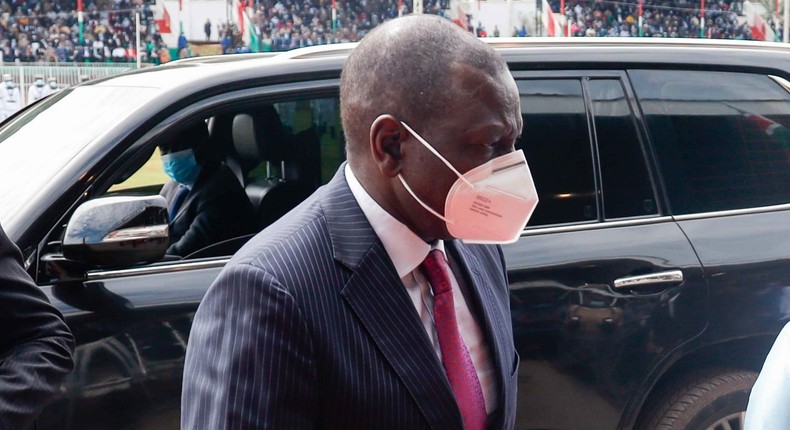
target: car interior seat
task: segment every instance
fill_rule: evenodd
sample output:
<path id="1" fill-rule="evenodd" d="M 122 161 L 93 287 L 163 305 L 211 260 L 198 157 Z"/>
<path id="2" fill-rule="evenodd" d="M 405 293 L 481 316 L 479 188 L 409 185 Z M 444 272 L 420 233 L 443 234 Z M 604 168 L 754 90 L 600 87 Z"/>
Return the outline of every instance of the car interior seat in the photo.
<path id="1" fill-rule="evenodd" d="M 222 159 L 243 187 L 246 180 L 246 173 L 243 168 L 242 162 L 235 148 L 232 133 L 235 113 L 224 113 L 209 118 L 207 123 L 210 139 L 210 146 L 215 149 L 216 154 Z"/>
<path id="2" fill-rule="evenodd" d="M 280 217 L 299 203 L 314 189 L 304 178 L 310 177 L 304 171 L 306 167 L 299 161 L 306 158 L 300 155 L 300 139 L 295 139 L 286 133 L 276 109 L 270 104 L 257 109 L 235 115 L 233 122 L 233 136 L 234 146 L 239 156 L 245 177 L 245 190 L 255 210 L 259 227 L 265 227 Z M 250 175 L 251 171 L 263 162 L 267 171 L 262 175 Z"/>

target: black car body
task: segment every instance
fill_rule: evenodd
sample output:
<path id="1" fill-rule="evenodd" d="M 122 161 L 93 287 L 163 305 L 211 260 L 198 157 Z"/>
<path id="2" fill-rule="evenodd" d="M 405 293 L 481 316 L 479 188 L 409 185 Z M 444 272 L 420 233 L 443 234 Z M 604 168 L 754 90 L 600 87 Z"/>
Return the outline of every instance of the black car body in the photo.
<path id="1" fill-rule="evenodd" d="M 790 318 L 790 172 L 790 48 L 777 44 L 677 41 L 500 39 L 492 44 L 506 57 L 521 93 L 525 130 L 518 146 L 524 148 L 541 200 L 519 242 L 503 247 L 509 268 L 514 335 L 521 359 L 517 429 L 701 428 L 741 420 L 749 388 L 778 331 Z M 77 340 L 76 369 L 64 385 L 62 395 L 40 415 L 38 429 L 149 429 L 178 427 L 183 360 L 192 317 L 203 294 L 243 239 L 187 258 L 108 267 L 88 258 L 70 259 L 65 233 L 78 206 L 107 196 L 156 194 L 157 184 L 118 191 L 113 187 L 140 171 L 161 139 L 172 138 L 187 121 L 206 120 L 216 147 L 233 148 L 233 118 L 264 105 L 275 105 L 293 139 L 311 142 L 312 151 L 269 161 L 268 165 L 299 164 L 297 178 L 316 187 L 326 182 L 344 158 L 337 99 L 340 70 L 350 47 L 330 46 L 271 56 L 255 55 L 200 58 L 90 82 L 54 95 L 6 121 L 0 130 L 0 222 L 23 251 L 28 270 L 68 320 Z M 666 411 L 678 399 L 703 385 L 701 407 L 685 421 L 667 420 Z M 288 182 L 282 167 L 280 177 L 261 174 L 274 183 Z M 227 163 L 238 162 L 239 154 L 229 149 Z M 249 192 L 257 181 L 241 177 Z M 263 198 L 257 205 L 279 205 Z"/>

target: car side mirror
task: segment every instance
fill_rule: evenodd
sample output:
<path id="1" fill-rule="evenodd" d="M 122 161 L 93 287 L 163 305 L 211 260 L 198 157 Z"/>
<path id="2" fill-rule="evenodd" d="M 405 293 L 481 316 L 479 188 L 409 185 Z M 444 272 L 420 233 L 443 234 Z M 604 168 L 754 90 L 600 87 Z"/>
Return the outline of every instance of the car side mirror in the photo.
<path id="1" fill-rule="evenodd" d="M 62 244 L 63 256 L 66 260 L 101 267 L 126 266 L 154 262 L 163 259 L 169 243 L 169 230 L 167 204 L 163 196 L 117 196 L 97 198 L 84 203 L 76 209 L 67 226 Z"/>

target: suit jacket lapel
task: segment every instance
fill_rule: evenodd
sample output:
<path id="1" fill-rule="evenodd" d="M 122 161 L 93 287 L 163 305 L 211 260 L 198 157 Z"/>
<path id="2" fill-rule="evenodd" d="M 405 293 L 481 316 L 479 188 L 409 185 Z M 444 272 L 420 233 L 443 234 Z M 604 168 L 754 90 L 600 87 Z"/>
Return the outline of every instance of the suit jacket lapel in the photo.
<path id="1" fill-rule="evenodd" d="M 326 196 L 322 204 L 329 228 L 335 257 L 339 262 L 354 271 L 341 293 L 386 359 L 396 372 L 426 418 L 433 428 L 462 428 L 461 416 L 443 369 L 430 343 L 413 305 L 390 259 L 349 189 L 343 173 L 345 163 L 327 187 Z"/>
<path id="2" fill-rule="evenodd" d="M 502 410 L 506 394 L 504 385 L 507 380 L 512 358 L 508 353 L 512 348 L 505 343 L 505 339 L 509 339 L 506 330 L 511 330 L 511 323 L 502 318 L 506 313 L 500 307 L 500 300 L 496 296 L 492 288 L 493 284 L 481 262 L 470 249 L 469 245 L 465 245 L 459 241 L 447 241 L 446 245 L 457 259 L 458 266 L 466 272 L 473 298 L 476 302 L 476 307 L 482 314 L 483 329 L 488 348 L 496 370 L 499 398 L 499 413 L 493 417 L 495 421 L 489 423 L 490 428 L 501 428 Z"/>

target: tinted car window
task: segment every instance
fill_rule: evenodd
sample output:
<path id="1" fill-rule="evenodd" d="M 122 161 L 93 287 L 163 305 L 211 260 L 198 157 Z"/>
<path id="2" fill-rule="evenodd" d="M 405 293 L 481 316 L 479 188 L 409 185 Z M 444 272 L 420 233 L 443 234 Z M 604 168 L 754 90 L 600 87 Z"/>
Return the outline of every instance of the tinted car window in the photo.
<path id="1" fill-rule="evenodd" d="M 590 137 L 581 83 L 578 79 L 558 80 L 518 80 L 524 124 L 522 137 L 517 144 L 517 149 L 523 149 L 529 163 L 540 201 L 528 225 L 535 226 L 593 220 L 597 218 L 597 211 Z"/>
<path id="2" fill-rule="evenodd" d="M 640 70 L 629 72 L 647 122 L 651 139 L 656 151 L 665 182 L 673 213 L 680 214 L 736 209 L 786 203 L 790 202 L 790 146 L 790 94 L 768 76 L 744 73 Z"/>
<path id="3" fill-rule="evenodd" d="M 604 79 L 589 81 L 589 91 L 594 117 L 595 132 L 601 168 L 604 214 L 607 219 L 657 214 L 657 210 L 653 190 L 648 173 L 644 156 L 633 118 L 632 113 L 620 80 L 614 79 Z"/>

